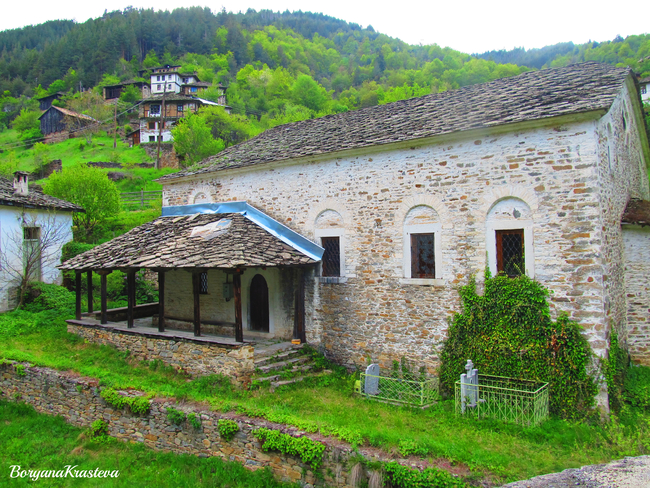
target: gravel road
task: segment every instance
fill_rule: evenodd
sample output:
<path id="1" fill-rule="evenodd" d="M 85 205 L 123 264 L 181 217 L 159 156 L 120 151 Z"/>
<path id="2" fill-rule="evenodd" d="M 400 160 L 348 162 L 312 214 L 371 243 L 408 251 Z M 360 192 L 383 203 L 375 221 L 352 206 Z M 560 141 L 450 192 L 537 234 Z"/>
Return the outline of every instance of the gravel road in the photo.
<path id="1" fill-rule="evenodd" d="M 574 488 L 578 487 L 585 488 L 650 488 L 650 456 L 642 456 L 638 457 L 630 457 L 605 464 L 584 466 L 578 469 L 568 469 L 562 472 L 544 475 L 522 481 L 506 484 L 501 488 Z"/>

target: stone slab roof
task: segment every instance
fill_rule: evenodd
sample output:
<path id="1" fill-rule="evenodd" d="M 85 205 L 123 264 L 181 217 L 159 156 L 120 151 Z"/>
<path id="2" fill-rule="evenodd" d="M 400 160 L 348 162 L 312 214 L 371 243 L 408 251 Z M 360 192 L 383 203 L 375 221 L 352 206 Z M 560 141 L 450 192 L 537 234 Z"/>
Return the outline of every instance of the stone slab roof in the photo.
<path id="1" fill-rule="evenodd" d="M 275 127 L 249 140 L 229 148 L 188 170 L 161 177 L 160 180 L 172 180 L 180 177 L 264 163 L 400 142 L 476 129 L 483 129 L 506 124 L 529 121 L 598 110 L 607 110 L 621 90 L 630 69 L 590 62 L 564 67 L 527 72 L 520 75 L 450 91 Z"/>
<path id="2" fill-rule="evenodd" d="M 220 214 L 199 214 L 163 217 L 135 228 L 123 235 L 113 239 L 65 262 L 58 268 L 73 270 L 135 268 L 213 268 L 231 269 L 239 267 L 271 267 L 313 264 L 317 262 L 288 245 L 239 213 L 224 213 Z"/>
<path id="3" fill-rule="evenodd" d="M 173 92 L 170 92 L 165 95 L 165 102 L 182 101 L 188 101 L 197 102 L 197 99 L 192 96 Z M 151 103 L 151 102 L 158 103 L 162 103 L 163 98 L 163 94 L 156 94 L 143 100 L 142 103 L 146 102 Z"/>
<path id="4" fill-rule="evenodd" d="M 17 206 L 21 207 L 50 209 L 66 211 L 72 211 L 85 212 L 82 207 L 64 200 L 60 199 L 44 194 L 40 188 L 35 186 L 31 186 L 27 195 L 21 195 L 15 194 L 12 181 L 8 179 L 0 177 L 0 205 Z"/>
<path id="5" fill-rule="evenodd" d="M 628 203 L 622 217 L 621 222 L 624 224 L 634 224 L 643 226 L 650 225 L 650 201 L 632 198 Z"/>

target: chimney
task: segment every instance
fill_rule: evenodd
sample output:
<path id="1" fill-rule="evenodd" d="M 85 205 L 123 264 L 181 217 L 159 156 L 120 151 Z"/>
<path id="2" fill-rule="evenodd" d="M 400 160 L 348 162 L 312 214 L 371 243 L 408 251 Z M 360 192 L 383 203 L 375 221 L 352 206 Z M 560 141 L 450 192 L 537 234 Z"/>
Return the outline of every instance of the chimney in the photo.
<path id="1" fill-rule="evenodd" d="M 29 173 L 22 171 L 16 171 L 14 174 L 14 179 L 13 183 L 14 193 L 18 195 L 28 195 L 28 181 Z"/>

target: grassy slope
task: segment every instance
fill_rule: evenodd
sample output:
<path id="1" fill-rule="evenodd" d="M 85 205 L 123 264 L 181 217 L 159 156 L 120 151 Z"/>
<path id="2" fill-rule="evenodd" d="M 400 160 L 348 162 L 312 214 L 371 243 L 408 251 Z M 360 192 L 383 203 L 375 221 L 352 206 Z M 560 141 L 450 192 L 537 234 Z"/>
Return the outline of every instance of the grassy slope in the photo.
<path id="1" fill-rule="evenodd" d="M 178 455 L 153 451 L 141 445 L 128 444 L 109 438 L 94 440 L 80 429 L 66 423 L 62 417 L 54 417 L 36 413 L 30 406 L 0 401 L 0 464 L 4 467 L 2 486 L 32 486 L 36 484 L 44 487 L 91 486 L 114 487 L 126 486 L 187 487 L 205 487 L 224 486 L 232 488 L 256 487 L 261 488 L 297 487 L 289 484 L 277 482 L 270 471 L 259 471 L 252 473 L 236 462 L 225 462 L 218 458 L 204 459 L 189 455 Z M 79 470 L 120 470 L 120 477 L 103 479 L 46 478 L 33 482 L 29 478 L 13 479 L 9 477 L 12 465 L 20 465 L 21 469 L 48 470 L 65 470 L 65 465 L 77 465 Z"/>
<path id="2" fill-rule="evenodd" d="M 634 427 L 626 428 L 618 424 L 608 427 L 573 423 L 552 419 L 534 430 L 490 421 L 472 422 L 455 418 L 450 401 L 426 411 L 398 407 L 367 401 L 352 394 L 352 378 L 340 377 L 322 384 L 306 384 L 271 393 L 266 390 L 250 391 L 233 390 L 212 378 L 189 381 L 169 369 L 129 361 L 128 355 L 108 347 L 85 343 L 77 337 L 64 332 L 60 322 L 39 334 L 15 335 L 6 325 L 12 318 L 0 316 L 0 348 L 0 356 L 21 360 L 101 378 L 104 384 L 122 387 L 133 387 L 164 396 L 172 396 L 208 402 L 216 409 L 237 411 L 262 416 L 270 420 L 294 424 L 308 430 L 316 424 L 322 432 L 351 437 L 351 433 L 361 434 L 365 442 L 391 450 L 410 443 L 427 453 L 430 458 L 444 458 L 465 464 L 476 470 L 477 476 L 486 476 L 502 481 L 528 478 L 536 475 L 646 452 L 650 450 L 649 429 L 649 418 L 637 419 Z"/>
<path id="3" fill-rule="evenodd" d="M 61 159 L 63 168 L 72 167 L 85 162 L 118 162 L 126 165 L 147 162 L 152 162 L 142 147 L 138 146 L 132 148 L 118 138 L 117 148 L 113 150 L 113 138 L 106 135 L 93 136 L 93 145 L 86 145 L 84 138 L 76 138 L 49 145 L 48 160 Z M 34 171 L 35 165 L 33 148 L 24 148 L 17 138 L 17 132 L 13 130 L 6 130 L 0 134 L 0 147 L 3 151 L 0 155 L 0 164 L 11 157 L 12 151 L 17 163 L 17 170 Z M 175 171 L 170 169 L 158 170 L 133 168 L 129 170 L 117 170 L 126 173 L 130 178 L 116 182 L 120 191 L 161 190 L 161 185 L 152 181 L 161 176 Z M 107 172 L 116 170 L 104 170 Z"/>

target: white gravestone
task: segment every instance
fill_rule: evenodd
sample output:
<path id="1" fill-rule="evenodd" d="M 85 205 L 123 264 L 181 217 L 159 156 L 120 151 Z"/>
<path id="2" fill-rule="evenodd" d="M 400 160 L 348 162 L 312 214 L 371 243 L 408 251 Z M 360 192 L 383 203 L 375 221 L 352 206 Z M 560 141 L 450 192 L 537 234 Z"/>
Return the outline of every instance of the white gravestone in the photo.
<path id="1" fill-rule="evenodd" d="M 368 395 L 377 395 L 379 392 L 379 376 L 380 370 L 379 365 L 375 364 L 370 364 L 366 369 L 365 374 L 366 374 L 365 378 L 364 393 Z"/>
<path id="2" fill-rule="evenodd" d="M 465 368 L 467 370 L 467 374 L 462 374 L 460 379 L 461 387 L 461 413 L 465 412 L 466 407 L 475 408 L 478 402 L 478 370 L 474 368 L 473 362 L 468 359 Z"/>

